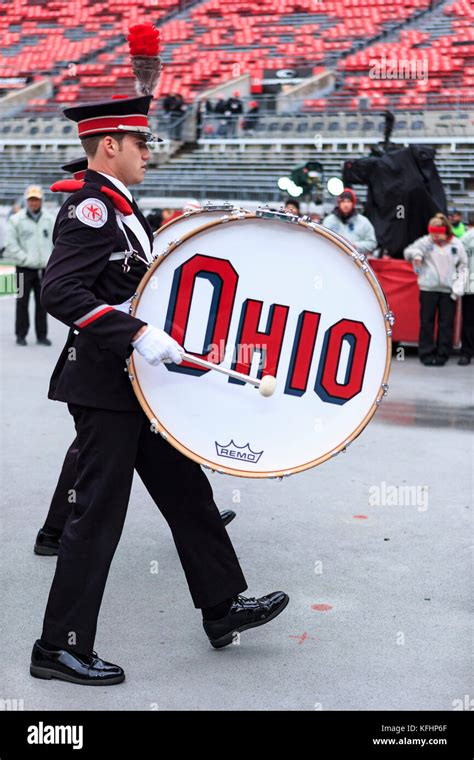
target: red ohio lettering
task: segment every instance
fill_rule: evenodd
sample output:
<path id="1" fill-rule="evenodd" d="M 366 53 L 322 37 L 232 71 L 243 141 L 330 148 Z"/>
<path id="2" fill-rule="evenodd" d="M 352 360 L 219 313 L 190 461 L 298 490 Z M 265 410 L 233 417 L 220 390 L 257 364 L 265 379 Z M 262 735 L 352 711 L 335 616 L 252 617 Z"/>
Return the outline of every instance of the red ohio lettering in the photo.
<path id="1" fill-rule="evenodd" d="M 262 301 L 248 299 L 243 303 L 236 341 L 236 355 L 231 368 L 249 376 L 254 352 L 259 351 L 261 355 L 260 360 L 260 366 L 257 374 L 259 378 L 268 374 L 276 376 L 278 368 L 289 309 L 287 305 L 271 304 L 265 330 L 261 332 L 258 328 L 263 305 Z M 228 382 L 245 385 L 244 381 L 229 377 Z"/>
<path id="2" fill-rule="evenodd" d="M 238 274 L 228 260 L 197 254 L 176 269 L 174 274 L 164 330 L 179 343 L 184 346 L 196 278 L 206 279 L 213 285 L 213 292 L 203 344 L 202 353 L 191 352 L 196 356 L 205 359 L 213 352 L 212 361 L 216 364 L 223 362 L 238 281 Z M 178 365 L 165 363 L 167 370 L 186 374 L 201 375 L 211 371 L 198 367 L 187 360 Z"/>
<path id="3" fill-rule="evenodd" d="M 326 332 L 317 375 L 315 390 L 319 397 L 326 402 L 342 405 L 356 396 L 362 389 L 371 337 L 363 322 L 346 319 L 342 319 L 329 328 Z M 345 376 L 343 383 L 338 383 L 336 379 L 340 361 L 342 347 L 344 339 L 348 342 L 350 350 Z"/>
<path id="4" fill-rule="evenodd" d="M 301 396 L 305 393 L 307 386 L 321 314 L 309 311 L 304 311 L 299 315 L 293 348 L 290 361 L 284 394 Z"/>

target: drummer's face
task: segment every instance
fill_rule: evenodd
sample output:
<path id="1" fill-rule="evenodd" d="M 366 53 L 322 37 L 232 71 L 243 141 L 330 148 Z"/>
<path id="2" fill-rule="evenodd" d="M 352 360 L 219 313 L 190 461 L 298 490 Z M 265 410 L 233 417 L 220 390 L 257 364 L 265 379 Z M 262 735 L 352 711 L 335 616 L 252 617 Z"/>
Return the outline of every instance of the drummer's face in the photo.
<path id="1" fill-rule="evenodd" d="M 126 134 L 122 141 L 122 150 L 116 154 L 117 162 L 117 168 L 120 173 L 120 177 L 126 186 L 142 183 L 144 178 L 146 169 L 146 163 L 150 157 L 150 151 L 147 142 L 142 136 L 130 134 Z"/>

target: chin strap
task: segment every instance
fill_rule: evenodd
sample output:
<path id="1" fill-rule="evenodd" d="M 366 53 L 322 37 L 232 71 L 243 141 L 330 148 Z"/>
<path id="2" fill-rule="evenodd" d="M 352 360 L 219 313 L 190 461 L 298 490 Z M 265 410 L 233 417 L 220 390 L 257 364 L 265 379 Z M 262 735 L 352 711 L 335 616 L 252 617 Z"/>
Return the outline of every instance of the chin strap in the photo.
<path id="1" fill-rule="evenodd" d="M 99 190 L 109 197 L 118 211 L 125 216 L 133 214 L 133 209 L 129 202 L 121 195 L 114 190 L 106 186 L 102 185 Z M 57 192 L 72 193 L 83 188 L 85 183 L 83 180 L 71 180 L 61 180 L 54 183 L 49 187 L 52 192 Z"/>

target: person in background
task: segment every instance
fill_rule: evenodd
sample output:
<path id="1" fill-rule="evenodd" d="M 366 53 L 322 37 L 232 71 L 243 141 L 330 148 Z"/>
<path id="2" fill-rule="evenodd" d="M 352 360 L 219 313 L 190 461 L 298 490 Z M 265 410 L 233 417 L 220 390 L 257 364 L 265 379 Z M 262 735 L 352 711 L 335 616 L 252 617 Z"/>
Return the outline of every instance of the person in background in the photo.
<path id="1" fill-rule="evenodd" d="M 225 113 L 228 117 L 228 125 L 227 136 L 231 137 L 235 137 L 237 134 L 239 118 L 243 111 L 243 104 L 240 98 L 240 93 L 237 89 L 227 101 Z"/>
<path id="2" fill-rule="evenodd" d="M 155 232 L 163 223 L 163 213 L 161 209 L 153 209 L 147 216 L 146 218 L 151 228 Z"/>
<path id="3" fill-rule="evenodd" d="M 462 324 L 460 357 L 458 361 L 458 365 L 463 366 L 469 365 L 474 355 L 474 228 L 470 228 L 460 241 L 464 247 L 467 256 L 468 268 L 465 291 L 462 297 Z"/>
<path id="4" fill-rule="evenodd" d="M 289 213 L 300 216 L 300 208 L 299 203 L 297 200 L 293 199 L 287 199 L 284 207 L 286 212 Z"/>
<path id="5" fill-rule="evenodd" d="M 377 242 L 374 228 L 368 218 L 357 212 L 356 207 L 357 200 L 354 191 L 349 188 L 345 188 L 338 198 L 337 204 L 332 213 L 327 216 L 322 222 L 323 226 L 344 237 L 352 243 L 359 253 L 367 254 L 371 254 L 377 246 Z"/>
<path id="6" fill-rule="evenodd" d="M 27 346 L 26 336 L 29 330 L 29 302 L 32 289 L 35 299 L 35 327 L 38 344 L 50 346 L 51 342 L 47 337 L 47 315 L 40 302 L 41 283 L 45 268 L 52 251 L 52 236 L 54 224 L 54 217 L 42 207 L 43 193 L 39 186 L 32 185 L 27 188 L 25 193 L 26 207 L 9 217 L 7 228 L 4 254 L 5 258 L 13 261 L 16 265 L 16 273 L 18 293 L 16 300 L 16 319 L 15 323 L 16 343 L 22 346 Z"/>
<path id="7" fill-rule="evenodd" d="M 462 216 L 460 211 L 454 208 L 449 215 L 449 221 L 451 225 L 453 233 L 456 237 L 461 238 L 465 234 L 466 230 L 465 226 L 462 221 Z"/>
<path id="8" fill-rule="evenodd" d="M 418 283 L 420 290 L 420 328 L 418 349 L 420 361 L 426 366 L 445 366 L 451 352 L 457 295 L 461 294 L 458 286 L 464 284 L 467 271 L 467 257 L 463 245 L 454 235 L 449 221 L 445 215 L 438 213 L 428 223 L 428 234 L 415 241 L 403 251 L 405 259 L 413 263 L 414 270 L 418 275 Z M 438 318 L 438 330 L 437 343 L 434 336 L 436 315 Z"/>
<path id="9" fill-rule="evenodd" d="M 247 111 L 244 118 L 242 127 L 244 132 L 253 133 L 257 127 L 259 119 L 259 105 L 257 101 L 253 100 L 249 102 Z"/>

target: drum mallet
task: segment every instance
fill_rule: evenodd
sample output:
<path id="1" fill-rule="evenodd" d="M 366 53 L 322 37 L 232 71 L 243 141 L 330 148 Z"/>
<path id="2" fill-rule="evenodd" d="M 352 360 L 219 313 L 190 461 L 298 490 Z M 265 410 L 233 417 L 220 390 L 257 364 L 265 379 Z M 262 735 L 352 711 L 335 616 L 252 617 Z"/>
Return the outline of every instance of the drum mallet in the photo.
<path id="1" fill-rule="evenodd" d="M 208 369 L 214 370 L 226 375 L 248 383 L 258 388 L 260 394 L 266 398 L 272 395 L 276 386 L 276 378 L 270 375 L 265 375 L 262 379 L 254 378 L 236 371 L 222 367 L 218 365 L 184 352 L 181 352 L 183 359 Z"/>

